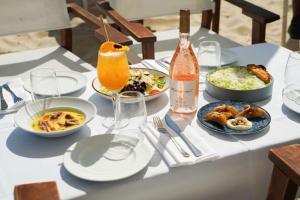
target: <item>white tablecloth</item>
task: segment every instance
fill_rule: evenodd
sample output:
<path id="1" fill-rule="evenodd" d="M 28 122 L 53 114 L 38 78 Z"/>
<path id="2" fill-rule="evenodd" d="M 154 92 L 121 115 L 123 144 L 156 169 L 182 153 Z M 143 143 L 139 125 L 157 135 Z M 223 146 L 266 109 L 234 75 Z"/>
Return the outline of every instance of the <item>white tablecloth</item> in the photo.
<path id="1" fill-rule="evenodd" d="M 98 110 L 96 118 L 78 133 L 63 138 L 51 139 L 37 137 L 24 132 L 14 127 L 13 115 L 0 116 L 0 199 L 13 199 L 13 189 L 16 184 L 53 180 L 57 181 L 60 194 L 62 199 L 68 199 L 76 197 L 95 199 L 210 199 L 263 199 L 266 194 L 272 166 L 267 157 L 267 152 L 271 147 L 288 143 L 295 143 L 300 141 L 299 127 L 300 117 L 283 106 L 281 99 L 281 92 L 283 85 L 284 70 L 289 50 L 270 44 L 259 44 L 253 46 L 233 48 L 239 59 L 235 64 L 239 65 L 254 63 L 266 65 L 275 79 L 272 99 L 258 103 L 270 112 L 272 121 L 269 129 L 262 133 L 246 136 L 225 136 L 205 131 L 198 124 L 195 116 L 192 124 L 199 129 L 199 133 L 220 156 L 217 161 L 200 163 L 195 165 L 169 169 L 157 151 L 153 156 L 148 167 L 141 172 L 127 179 L 115 182 L 99 183 L 81 180 L 68 173 L 62 165 L 64 152 L 73 143 L 85 137 L 104 133 L 106 129 L 101 125 L 101 121 L 105 116 L 112 115 L 112 109 L 111 102 L 102 98 L 94 92 L 91 86 L 91 81 L 96 75 L 95 71 L 85 73 L 89 81 L 86 89 L 73 95 L 86 99 L 96 104 Z M 28 75 L 28 70 L 33 67 L 53 67 L 61 70 L 72 69 L 85 71 L 93 68 L 68 52 L 64 52 L 61 48 L 48 48 L 40 50 L 10 54 L 0 56 L 0 82 L 11 79 L 18 75 L 25 79 Z M 163 116 L 169 110 L 168 93 L 165 93 L 162 97 L 147 103 L 149 118 L 155 115 Z M 199 107 L 216 100 L 204 92 L 199 99 Z"/>

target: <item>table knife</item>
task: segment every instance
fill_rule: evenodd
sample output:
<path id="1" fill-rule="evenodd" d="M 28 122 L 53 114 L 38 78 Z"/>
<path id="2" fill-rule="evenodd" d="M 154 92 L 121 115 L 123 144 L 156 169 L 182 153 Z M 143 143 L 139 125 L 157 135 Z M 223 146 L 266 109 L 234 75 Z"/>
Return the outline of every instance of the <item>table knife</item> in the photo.
<path id="1" fill-rule="evenodd" d="M 165 116 L 165 121 L 168 126 L 176 133 L 178 133 L 176 134 L 182 138 L 182 139 L 187 145 L 195 156 L 198 157 L 202 155 L 202 152 L 191 142 L 189 138 L 184 135 L 181 130 L 173 119 L 167 114 Z"/>

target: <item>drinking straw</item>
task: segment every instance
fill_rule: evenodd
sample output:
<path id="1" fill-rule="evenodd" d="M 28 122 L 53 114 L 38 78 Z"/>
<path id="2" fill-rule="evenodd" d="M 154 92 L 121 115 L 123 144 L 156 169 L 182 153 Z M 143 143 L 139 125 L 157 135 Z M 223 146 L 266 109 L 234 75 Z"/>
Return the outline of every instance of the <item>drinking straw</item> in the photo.
<path id="1" fill-rule="evenodd" d="M 106 24 L 104 22 L 102 15 L 100 15 L 101 22 L 102 22 L 105 34 L 106 41 L 109 41 L 109 38 L 108 33 L 106 28 Z"/>

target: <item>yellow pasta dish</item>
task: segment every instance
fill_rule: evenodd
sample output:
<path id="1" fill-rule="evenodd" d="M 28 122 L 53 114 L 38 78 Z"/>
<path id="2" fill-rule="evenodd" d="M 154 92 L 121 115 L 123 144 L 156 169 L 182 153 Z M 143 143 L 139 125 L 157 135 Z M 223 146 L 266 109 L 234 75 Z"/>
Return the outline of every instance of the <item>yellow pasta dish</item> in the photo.
<path id="1" fill-rule="evenodd" d="M 70 110 L 64 109 L 66 110 L 50 110 L 37 115 L 32 122 L 32 128 L 34 131 L 51 132 L 67 130 L 75 128 L 79 126 L 84 122 L 85 118 L 84 114 L 81 112 L 74 109 Z"/>

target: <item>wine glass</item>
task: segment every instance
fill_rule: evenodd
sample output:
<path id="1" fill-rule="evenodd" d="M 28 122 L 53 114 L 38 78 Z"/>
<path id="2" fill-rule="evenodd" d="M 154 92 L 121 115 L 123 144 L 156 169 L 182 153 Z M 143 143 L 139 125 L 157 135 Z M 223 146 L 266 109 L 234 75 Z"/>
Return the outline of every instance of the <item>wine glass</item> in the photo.
<path id="1" fill-rule="evenodd" d="M 289 54 L 288 60 L 287 63 L 285 70 L 284 79 L 284 88 L 282 92 L 283 97 L 285 97 L 291 100 L 297 102 L 295 103 L 300 104 L 300 80 L 298 76 L 298 75 L 300 72 L 300 51 L 296 51 Z"/>
<path id="2" fill-rule="evenodd" d="M 110 118 L 106 118 L 103 122 L 104 127 L 121 126 L 122 124 L 120 123 L 116 124 L 115 122 L 117 121 L 116 116 L 117 112 L 116 111 L 116 100 L 118 91 L 121 89 L 127 84 L 129 76 L 129 69 L 127 57 L 125 50 L 120 52 L 99 52 L 98 59 L 97 69 L 99 82 L 105 87 L 112 91 L 112 100 L 114 111 L 114 119 Z"/>
<path id="3" fill-rule="evenodd" d="M 121 123 L 126 125 L 124 126 L 118 126 L 114 131 L 116 134 L 114 139 L 111 144 L 110 148 L 108 150 L 103 156 L 111 160 L 121 160 L 127 158 L 133 151 L 133 150 L 138 143 L 143 141 L 144 137 L 143 133 L 147 122 L 147 113 L 145 101 L 144 96 L 142 93 L 134 91 L 126 91 L 121 93 L 117 96 L 116 103 L 116 124 Z"/>

